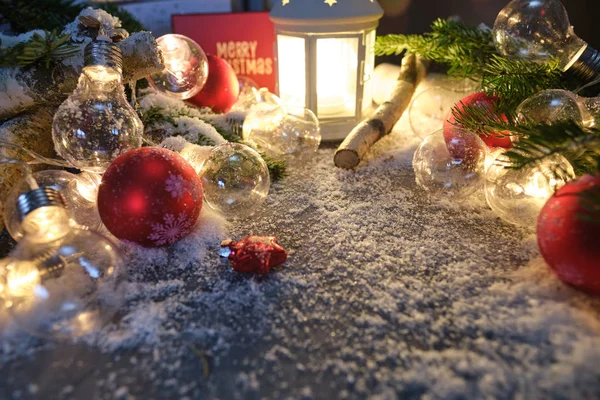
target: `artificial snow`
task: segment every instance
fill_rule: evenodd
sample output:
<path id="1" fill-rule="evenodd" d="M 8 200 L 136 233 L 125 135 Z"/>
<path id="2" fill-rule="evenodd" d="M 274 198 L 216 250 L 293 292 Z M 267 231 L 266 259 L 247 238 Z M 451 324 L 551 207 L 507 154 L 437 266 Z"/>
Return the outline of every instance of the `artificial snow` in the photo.
<path id="1" fill-rule="evenodd" d="M 418 140 L 411 134 L 406 114 L 391 135 L 379 141 L 356 171 L 337 170 L 333 165 L 334 148 L 323 148 L 301 169 L 291 169 L 285 180 L 273 184 L 265 205 L 254 216 L 228 224 L 205 204 L 194 233 L 168 248 L 148 249 L 123 245 L 130 269 L 126 305 L 114 321 L 99 332 L 74 343 L 52 343 L 27 337 L 12 324 L 5 328 L 0 357 L 0 398 L 23 397 L 34 387 L 37 397 L 103 399 L 124 398 L 319 399 L 342 398 L 406 399 L 515 398 L 596 398 L 600 396 L 600 300 L 560 283 L 538 255 L 534 233 L 503 223 L 488 208 L 480 193 L 469 200 L 431 199 L 416 186 L 411 161 Z M 289 260 L 266 276 L 237 273 L 219 259 L 219 242 L 227 237 L 238 239 L 250 234 L 275 235 L 288 251 Z"/>

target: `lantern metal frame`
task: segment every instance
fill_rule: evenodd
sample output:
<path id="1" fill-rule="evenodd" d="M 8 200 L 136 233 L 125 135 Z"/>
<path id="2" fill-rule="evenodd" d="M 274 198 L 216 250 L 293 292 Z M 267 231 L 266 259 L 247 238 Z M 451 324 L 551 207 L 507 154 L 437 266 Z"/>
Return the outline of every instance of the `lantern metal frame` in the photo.
<path id="1" fill-rule="evenodd" d="M 322 141 L 336 141 L 343 140 L 357 123 L 363 120 L 365 88 L 365 83 L 370 80 L 374 63 L 374 54 L 371 60 L 367 60 L 368 48 L 375 43 L 366 43 L 372 38 L 374 42 L 375 31 L 383 12 L 378 4 L 369 0 L 337 0 L 341 2 L 329 5 L 320 0 L 291 0 L 287 1 L 276 1 L 269 17 L 274 22 L 276 35 L 275 52 L 277 60 L 277 87 L 280 92 L 281 69 L 279 42 L 280 36 L 300 38 L 304 40 L 304 59 L 305 95 L 304 104 L 296 104 L 313 110 L 318 117 L 321 125 Z M 356 84 L 354 112 L 352 116 L 336 116 L 322 115 L 319 111 L 318 75 L 317 44 L 320 39 L 348 39 L 357 38 L 356 67 Z M 370 68 L 365 75 L 365 66 Z"/>

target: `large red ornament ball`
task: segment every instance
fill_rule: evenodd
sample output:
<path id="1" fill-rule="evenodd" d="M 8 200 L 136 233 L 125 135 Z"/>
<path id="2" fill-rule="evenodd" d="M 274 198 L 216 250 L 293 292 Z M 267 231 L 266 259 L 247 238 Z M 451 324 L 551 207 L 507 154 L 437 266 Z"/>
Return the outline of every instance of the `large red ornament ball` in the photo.
<path id="1" fill-rule="evenodd" d="M 215 55 L 207 54 L 208 64 L 208 78 L 202 90 L 195 96 L 188 100 L 194 104 L 201 107 L 209 107 L 215 112 L 219 112 L 223 113 L 229 111 L 238 98 L 239 92 L 239 83 L 236 75 L 233 69 L 227 61 Z"/>
<path id="2" fill-rule="evenodd" d="M 489 96 L 483 92 L 478 92 L 467 96 L 455 105 L 458 110 L 461 111 L 467 106 L 473 105 L 493 110 L 496 106 L 498 99 L 496 96 Z M 512 145 L 511 139 L 508 135 L 508 132 L 488 134 L 476 132 L 488 147 L 492 148 L 499 147 L 509 149 Z M 456 121 L 451 111 L 444 121 L 444 133 L 447 143 L 452 139 L 452 133 L 451 129 L 455 127 Z M 504 121 L 508 121 L 506 117 L 503 113 L 501 117 Z"/>
<path id="3" fill-rule="evenodd" d="M 537 231 L 538 244 L 543 258 L 561 280 L 584 290 L 600 294 L 600 222 L 596 221 L 600 213 L 600 206 L 586 197 L 593 197 L 600 198 L 600 173 L 594 176 L 586 175 L 566 185 L 560 189 L 547 201 L 538 218 Z"/>
<path id="4" fill-rule="evenodd" d="M 178 154 L 165 149 L 152 147 L 144 147 L 129 151 L 114 160 L 104 174 L 98 193 L 98 207 L 100 216 L 107 229 L 118 239 L 136 243 L 145 247 L 157 247 L 172 244 L 190 232 L 198 219 L 202 204 L 202 184 L 193 167 Z"/>

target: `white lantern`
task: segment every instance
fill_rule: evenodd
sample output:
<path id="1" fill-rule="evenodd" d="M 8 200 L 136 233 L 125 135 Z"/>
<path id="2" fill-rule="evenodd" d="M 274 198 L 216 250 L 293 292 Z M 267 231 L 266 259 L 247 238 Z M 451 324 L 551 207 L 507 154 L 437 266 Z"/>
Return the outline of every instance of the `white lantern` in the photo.
<path id="1" fill-rule="evenodd" d="M 375 0 L 275 0 L 270 16 L 275 26 L 278 68 L 278 91 L 284 103 L 305 107 L 314 111 L 320 121 L 323 140 L 331 141 L 344 139 L 354 126 L 363 119 L 363 113 L 371 104 L 371 77 L 374 66 L 374 54 L 375 32 L 379 20 L 383 15 L 383 11 Z"/>

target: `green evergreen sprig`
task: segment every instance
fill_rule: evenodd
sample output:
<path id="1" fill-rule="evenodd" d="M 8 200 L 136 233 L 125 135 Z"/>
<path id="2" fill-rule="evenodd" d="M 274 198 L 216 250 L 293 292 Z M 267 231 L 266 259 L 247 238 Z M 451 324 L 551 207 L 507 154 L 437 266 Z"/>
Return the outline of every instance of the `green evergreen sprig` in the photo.
<path id="1" fill-rule="evenodd" d="M 395 34 L 377 37 L 375 53 L 379 55 L 401 54 L 405 52 L 418 54 L 434 62 L 448 66 L 448 74 L 472 79 L 481 82 L 481 89 L 489 95 L 497 96 L 499 100 L 497 107 L 499 112 L 511 112 L 524 100 L 533 94 L 545 89 L 565 87 L 562 82 L 563 74 L 556 61 L 545 64 L 521 60 L 510 60 L 500 55 L 494 47 L 491 29 L 470 27 L 461 22 L 438 19 L 431 25 L 431 31 L 422 35 L 402 35 Z"/>
<path id="2" fill-rule="evenodd" d="M 470 27 L 460 22 L 438 19 L 431 25 L 431 31 L 422 35 L 415 35 L 393 34 L 378 37 L 375 46 L 375 55 L 398 55 L 405 52 L 418 54 L 432 61 L 449 66 L 449 74 L 465 77 L 479 77 L 483 75 L 487 61 L 496 51 L 493 44 L 490 30 Z"/>
<path id="3" fill-rule="evenodd" d="M 55 30 L 59 31 L 63 29 L 65 25 L 73 21 L 79 14 L 82 10 L 90 5 L 88 2 L 76 2 L 76 0 L 9 0 L 5 1 L 0 1 L 0 13 L 3 21 L 9 23 L 13 32 L 18 33 L 23 33 L 36 29 L 40 29 L 50 31 Z M 107 3 L 93 4 L 95 8 L 101 8 L 122 21 L 122 28 L 126 29 L 129 33 L 137 32 L 143 30 L 143 26 L 128 12 L 119 8 L 116 4 Z"/>
<path id="4" fill-rule="evenodd" d="M 54 31 L 45 31 L 45 34 L 34 33 L 29 41 L 20 43 L 13 47 L 7 48 L 0 48 L 0 66 L 5 67 L 18 66 L 25 67 L 40 62 L 48 69 L 53 61 L 69 57 L 79 52 L 80 48 L 69 43 L 70 34 L 59 35 Z"/>
<path id="5" fill-rule="evenodd" d="M 546 64 L 542 63 L 537 63 L 521 60 L 510 60 L 493 53 L 485 65 L 482 78 L 482 89 L 489 95 L 498 96 L 497 112 L 508 113 L 515 111 L 520 103 L 539 91 L 551 88 L 556 89 L 564 88 L 563 73 L 558 63 L 554 61 Z"/>
<path id="6" fill-rule="evenodd" d="M 548 158 L 561 155 L 567 158 L 573 165 L 578 175 L 597 172 L 600 161 L 600 130 L 582 127 L 579 123 L 571 121 L 562 121 L 551 124 L 535 124 L 517 121 L 514 115 L 510 114 L 505 118 L 498 114 L 493 108 L 479 105 L 463 105 L 459 107 L 455 107 L 452 112 L 457 126 L 482 134 L 502 134 L 514 136 L 512 148 L 504 153 L 510 161 L 509 167 L 518 169 L 539 163 Z"/>

